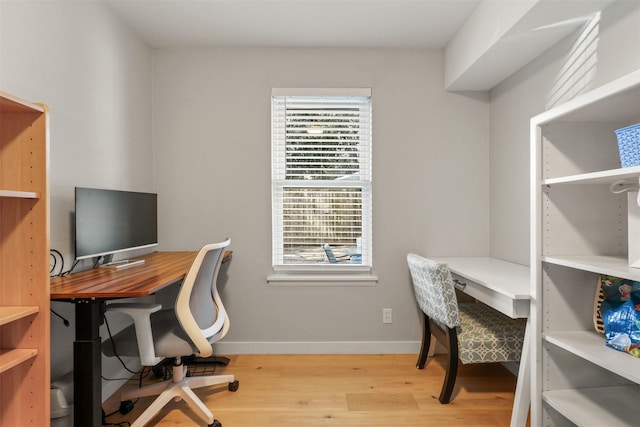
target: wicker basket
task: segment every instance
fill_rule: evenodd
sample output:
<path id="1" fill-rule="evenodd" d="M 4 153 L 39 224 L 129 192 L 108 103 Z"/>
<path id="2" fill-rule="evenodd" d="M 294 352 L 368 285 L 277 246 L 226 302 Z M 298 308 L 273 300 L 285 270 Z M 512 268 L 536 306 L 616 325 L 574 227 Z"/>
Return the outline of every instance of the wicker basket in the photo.
<path id="1" fill-rule="evenodd" d="M 640 123 L 630 126 L 615 130 L 618 142 L 619 154 L 622 167 L 640 166 Z"/>
<path id="2" fill-rule="evenodd" d="M 601 305 L 604 300 L 604 295 L 602 287 L 603 275 L 599 275 L 597 283 L 597 289 L 594 300 L 593 321 L 594 327 L 597 332 L 603 335 L 605 332 L 604 327 L 604 323 L 600 309 Z"/>

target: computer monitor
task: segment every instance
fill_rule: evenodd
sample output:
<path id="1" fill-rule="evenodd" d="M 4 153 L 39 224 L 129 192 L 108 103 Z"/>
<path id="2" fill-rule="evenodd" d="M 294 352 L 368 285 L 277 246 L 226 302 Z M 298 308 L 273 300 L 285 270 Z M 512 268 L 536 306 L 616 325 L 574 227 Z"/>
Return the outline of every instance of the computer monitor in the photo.
<path id="1" fill-rule="evenodd" d="M 107 262 L 111 260 L 113 254 L 121 252 L 150 247 L 158 244 L 157 225 L 157 194 L 103 189 L 75 187 L 75 256 L 77 260 L 104 256 Z"/>

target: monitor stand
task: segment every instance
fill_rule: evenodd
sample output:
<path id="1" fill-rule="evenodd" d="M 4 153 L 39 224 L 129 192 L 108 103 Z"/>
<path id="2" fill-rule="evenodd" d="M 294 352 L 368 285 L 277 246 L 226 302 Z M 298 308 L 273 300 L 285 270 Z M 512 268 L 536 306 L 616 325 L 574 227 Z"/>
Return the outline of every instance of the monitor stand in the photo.
<path id="1" fill-rule="evenodd" d="M 132 261 L 127 259 L 121 260 L 113 261 L 113 255 L 112 254 L 104 256 L 103 262 L 100 265 L 101 268 L 108 268 L 119 269 L 117 270 L 133 267 L 139 265 L 144 264 L 145 260 L 144 259 L 136 260 Z"/>

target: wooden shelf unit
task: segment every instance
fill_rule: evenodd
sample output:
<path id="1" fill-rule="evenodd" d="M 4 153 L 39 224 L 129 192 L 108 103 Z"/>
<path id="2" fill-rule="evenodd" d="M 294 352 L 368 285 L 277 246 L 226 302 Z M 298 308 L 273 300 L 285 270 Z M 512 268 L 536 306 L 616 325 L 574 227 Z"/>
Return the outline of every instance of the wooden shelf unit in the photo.
<path id="1" fill-rule="evenodd" d="M 0 344 L 0 426 L 50 426 L 50 359 L 49 238 L 48 155 L 48 121 L 46 106 L 28 102 L 0 91 Z"/>
<path id="2" fill-rule="evenodd" d="M 639 181 L 640 167 L 620 168 L 617 140 L 613 130 L 640 122 L 640 70 L 632 73 L 533 118 L 531 122 L 532 176 L 532 242 L 531 256 L 534 338 L 533 347 L 536 363 L 532 380 L 532 402 L 531 425 L 552 426 L 574 426 L 603 425 L 610 426 L 638 426 L 638 396 L 640 392 L 640 359 L 604 346 L 604 336 L 596 332 L 593 323 L 594 299 L 596 295 L 599 275 L 604 274 L 640 281 L 640 269 L 628 267 L 628 198 L 626 193 L 616 194 L 609 187 L 619 180 Z"/>

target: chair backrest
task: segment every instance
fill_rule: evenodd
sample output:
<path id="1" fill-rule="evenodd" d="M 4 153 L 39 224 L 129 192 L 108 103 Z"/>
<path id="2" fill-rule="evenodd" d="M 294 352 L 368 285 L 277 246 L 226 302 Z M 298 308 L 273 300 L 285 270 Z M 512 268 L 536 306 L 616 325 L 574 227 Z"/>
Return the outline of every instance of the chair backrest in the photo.
<path id="1" fill-rule="evenodd" d="M 407 259 L 412 279 L 416 299 L 421 310 L 430 318 L 447 327 L 452 328 L 460 326 L 460 319 L 454 284 L 448 266 L 444 263 L 437 262 L 420 256 L 415 254 L 408 254 Z"/>
<path id="2" fill-rule="evenodd" d="M 217 280 L 225 249 L 230 245 L 230 238 L 222 242 L 205 245 L 198 253 L 182 284 L 176 300 L 175 311 L 179 322 L 198 350 L 198 354 L 202 357 L 209 357 L 213 352 L 211 344 L 225 336 L 229 328 L 229 320 L 217 289 Z"/>
<path id="3" fill-rule="evenodd" d="M 337 260 L 332 250 L 330 245 L 327 243 L 323 245 L 323 248 L 328 259 L 330 263 L 337 263 Z"/>

